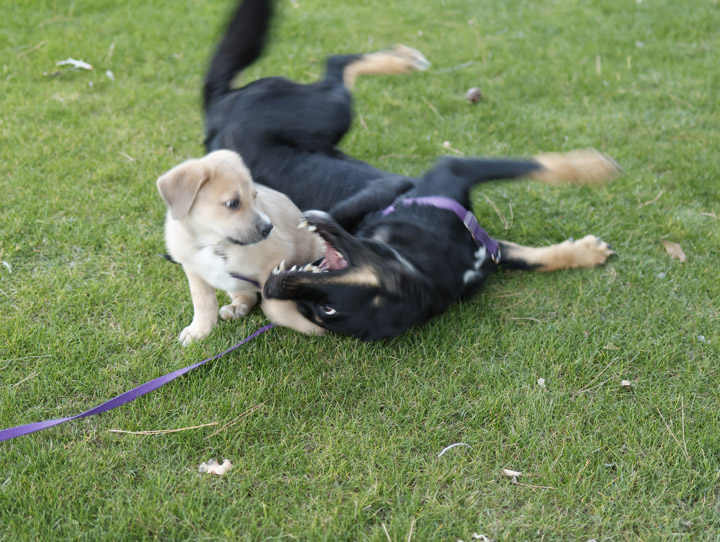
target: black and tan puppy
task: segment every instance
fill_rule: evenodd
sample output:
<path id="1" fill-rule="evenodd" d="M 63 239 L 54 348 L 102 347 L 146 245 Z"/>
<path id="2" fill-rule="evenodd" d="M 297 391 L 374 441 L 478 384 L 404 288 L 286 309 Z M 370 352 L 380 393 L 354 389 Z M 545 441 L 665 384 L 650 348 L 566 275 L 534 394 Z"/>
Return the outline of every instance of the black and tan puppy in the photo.
<path id="1" fill-rule="evenodd" d="M 592 236 L 543 248 L 532 248 L 501 241 L 498 246 L 491 240 L 476 242 L 463 221 L 472 222 L 461 212 L 427 202 L 453 202 L 463 210 L 469 208 L 469 190 L 478 183 L 500 179 L 530 178 L 546 182 L 598 183 L 610 178 L 618 171 L 614 161 L 594 151 L 541 155 L 528 160 L 445 158 L 418 180 L 388 173 L 345 155 L 335 147 L 349 128 L 353 111 L 348 87 L 358 75 L 406 72 L 427 67 L 424 57 L 412 49 L 402 48 L 366 55 L 340 55 L 328 57 L 325 79 L 305 86 L 279 77 L 261 79 L 239 89 L 230 89 L 231 80 L 260 55 L 271 16 L 271 1 L 245 0 L 238 8 L 212 60 L 205 84 L 206 140 L 208 150 L 227 148 L 240 152 L 256 180 L 286 194 L 305 214 L 308 227 L 321 235 L 326 243 L 325 258 L 302 270 L 275 270 L 265 283 L 264 297 L 292 301 L 307 320 L 329 330 L 369 340 L 395 336 L 443 311 L 451 303 L 476 291 L 488 274 L 499 265 L 545 271 L 602 264 L 613 252 L 605 243 Z"/>

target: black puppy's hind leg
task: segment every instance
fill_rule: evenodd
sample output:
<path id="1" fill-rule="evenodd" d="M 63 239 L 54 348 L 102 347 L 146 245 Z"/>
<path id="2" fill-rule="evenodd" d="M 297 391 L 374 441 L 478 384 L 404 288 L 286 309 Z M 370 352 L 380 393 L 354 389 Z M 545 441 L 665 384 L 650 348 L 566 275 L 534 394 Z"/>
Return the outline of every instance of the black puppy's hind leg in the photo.
<path id="1" fill-rule="evenodd" d="M 577 268 L 586 268 L 604 264 L 610 256 L 616 254 L 609 245 L 600 239 L 592 235 L 588 235 L 577 241 L 570 239 L 558 244 L 542 247 L 529 247 L 506 241 L 499 241 L 501 255 L 500 260 L 500 265 L 512 269 L 548 271 Z"/>
<path id="2" fill-rule="evenodd" d="M 445 157 L 423 177 L 424 184 L 429 185 L 430 190 L 437 190 L 445 185 L 444 194 L 451 196 L 448 192 L 453 190 L 453 183 L 447 182 L 451 176 L 464 181 L 455 189 L 463 200 L 463 192 L 480 183 L 495 180 L 524 178 L 540 181 L 551 185 L 564 184 L 599 184 L 613 178 L 621 171 L 617 163 L 608 156 L 592 149 L 586 149 L 562 153 L 541 154 L 529 159 L 458 158 L 454 157 Z"/>
<path id="3" fill-rule="evenodd" d="M 389 75 L 409 73 L 428 69 L 430 64 L 419 51 L 403 45 L 398 45 L 391 49 L 368 54 L 348 55 L 336 55 L 328 58 L 327 65 L 327 79 L 343 83 L 347 89 L 352 90 L 357 77 L 361 75 Z"/>

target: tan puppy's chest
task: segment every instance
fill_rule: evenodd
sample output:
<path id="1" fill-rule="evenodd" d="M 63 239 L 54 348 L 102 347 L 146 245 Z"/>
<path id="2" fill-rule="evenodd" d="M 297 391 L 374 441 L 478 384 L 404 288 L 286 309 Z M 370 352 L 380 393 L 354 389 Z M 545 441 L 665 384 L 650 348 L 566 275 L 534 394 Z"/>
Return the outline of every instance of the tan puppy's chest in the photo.
<path id="1" fill-rule="evenodd" d="M 203 277 L 205 281 L 216 289 L 223 290 L 229 292 L 238 292 L 242 291 L 253 292 L 257 292 L 258 288 L 246 281 L 232 277 L 228 271 L 225 259 L 215 254 L 213 246 L 207 246 L 197 251 L 184 262 L 182 265 L 192 272 Z M 258 265 L 253 266 L 253 260 L 244 259 L 246 262 L 245 272 L 247 277 L 257 281 L 256 277 L 261 278 L 258 282 L 262 283 L 264 280 L 264 270 Z"/>

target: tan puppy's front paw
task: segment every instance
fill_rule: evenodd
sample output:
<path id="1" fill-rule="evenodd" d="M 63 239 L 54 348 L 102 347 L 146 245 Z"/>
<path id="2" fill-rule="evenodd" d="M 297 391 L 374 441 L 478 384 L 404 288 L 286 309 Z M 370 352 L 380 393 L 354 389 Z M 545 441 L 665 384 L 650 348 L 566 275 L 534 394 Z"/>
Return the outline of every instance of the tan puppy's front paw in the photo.
<path id="1" fill-rule="evenodd" d="M 206 338 L 212 330 L 212 326 L 200 325 L 193 323 L 182 330 L 179 336 L 179 341 L 183 346 L 187 346 L 196 340 L 200 340 Z"/>
<path id="2" fill-rule="evenodd" d="M 244 304 L 231 304 L 225 305 L 220 309 L 219 313 L 220 317 L 224 320 L 238 319 L 247 315 L 250 309 L 249 305 L 242 303 Z"/>

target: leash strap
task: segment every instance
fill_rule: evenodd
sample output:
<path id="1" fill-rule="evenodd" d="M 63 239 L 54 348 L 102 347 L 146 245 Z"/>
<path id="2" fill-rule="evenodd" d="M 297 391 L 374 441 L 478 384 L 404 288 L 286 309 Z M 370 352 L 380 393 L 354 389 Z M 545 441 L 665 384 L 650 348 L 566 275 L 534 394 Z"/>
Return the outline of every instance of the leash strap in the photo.
<path id="1" fill-rule="evenodd" d="M 113 398 L 91 409 L 74 416 L 43 421 L 0 430 L 0 442 L 39 431 L 76 419 L 90 416 L 111 410 L 116 408 L 153 391 L 175 379 L 209 362 L 219 358 L 233 351 L 276 325 L 271 323 L 261 328 L 235 345 L 223 352 L 207 359 L 157 378 Z"/>
<path id="2" fill-rule="evenodd" d="M 397 204 L 407 205 L 424 205 L 452 211 L 462 220 L 466 228 L 471 234 L 474 240 L 479 247 L 485 247 L 488 252 L 495 263 L 499 263 L 500 259 L 500 248 L 498 242 L 491 237 L 479 224 L 476 218 L 472 212 L 466 209 L 456 201 L 450 198 L 437 196 L 431 196 L 429 197 L 407 198 L 400 200 Z M 384 216 L 388 215 L 396 210 L 396 204 L 393 204 L 383 211 Z"/>

